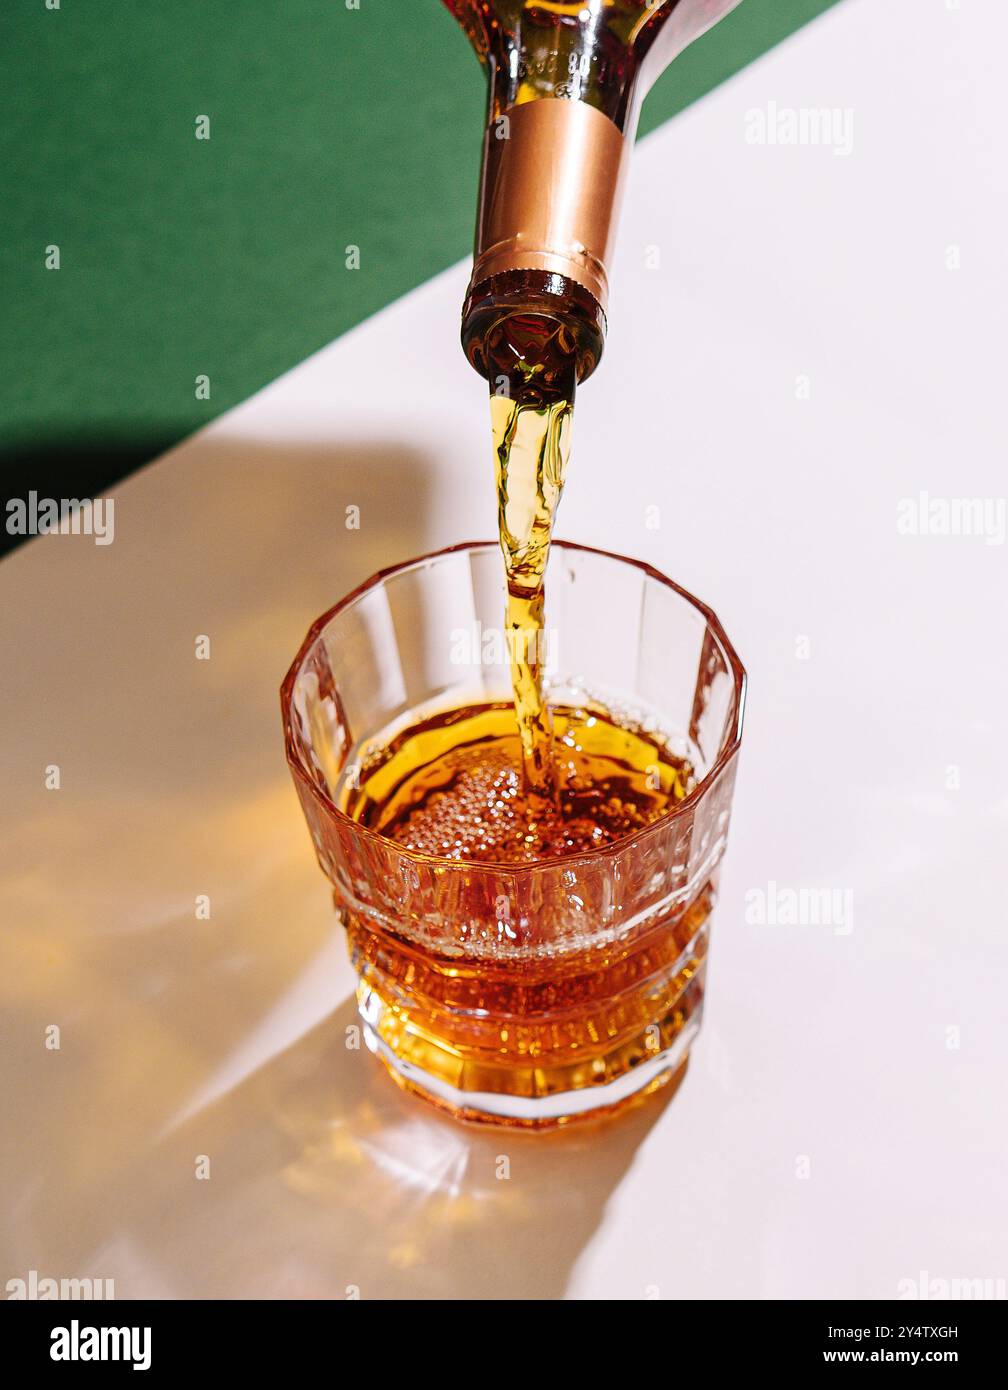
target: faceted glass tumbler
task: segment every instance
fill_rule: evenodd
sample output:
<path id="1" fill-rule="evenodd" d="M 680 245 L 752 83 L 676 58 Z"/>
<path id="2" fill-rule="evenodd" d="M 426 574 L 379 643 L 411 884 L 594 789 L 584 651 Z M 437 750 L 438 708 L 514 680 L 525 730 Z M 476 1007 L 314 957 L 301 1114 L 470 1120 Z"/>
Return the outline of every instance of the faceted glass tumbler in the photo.
<path id="1" fill-rule="evenodd" d="M 287 758 L 322 869 L 330 881 L 359 980 L 358 1002 L 366 1043 L 400 1084 L 467 1120 L 539 1128 L 611 1111 L 681 1075 L 701 1020 L 711 912 L 728 829 L 743 715 L 745 672 L 714 612 L 646 564 L 557 540 L 552 547 L 546 582 L 547 690 L 553 704 L 606 707 L 692 762 L 697 782 L 692 792 L 649 826 L 586 854 L 519 865 L 472 863 L 415 853 L 355 821 L 341 809 L 345 786 L 373 751 L 432 713 L 511 698 L 506 649 L 488 638 L 501 630 L 504 599 L 503 565 L 497 543 L 469 543 L 417 559 L 376 575 L 314 622 L 281 687 Z"/>

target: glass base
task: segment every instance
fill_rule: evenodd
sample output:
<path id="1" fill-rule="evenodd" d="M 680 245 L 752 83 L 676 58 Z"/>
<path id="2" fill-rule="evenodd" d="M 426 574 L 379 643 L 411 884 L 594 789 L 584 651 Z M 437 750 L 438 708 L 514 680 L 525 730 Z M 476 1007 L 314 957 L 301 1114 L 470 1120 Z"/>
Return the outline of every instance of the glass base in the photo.
<path id="1" fill-rule="evenodd" d="M 615 1070 L 614 1063 L 625 1064 L 626 1049 L 592 1060 L 591 1069 L 600 1079 L 580 1087 L 537 1089 L 537 1082 L 549 1083 L 549 1074 L 533 1068 L 500 1069 L 516 1085 L 514 1090 L 463 1089 L 397 1053 L 382 1036 L 388 1015 L 387 1007 L 375 991 L 362 981 L 357 999 L 366 1047 L 381 1060 L 397 1084 L 465 1122 L 532 1129 L 551 1129 L 584 1120 L 595 1120 L 611 1116 L 674 1082 L 677 1087 L 687 1069 L 689 1048 L 700 1027 L 698 1013 L 679 1028 L 669 1046 L 642 1059 L 610 1080 L 603 1079 Z"/>

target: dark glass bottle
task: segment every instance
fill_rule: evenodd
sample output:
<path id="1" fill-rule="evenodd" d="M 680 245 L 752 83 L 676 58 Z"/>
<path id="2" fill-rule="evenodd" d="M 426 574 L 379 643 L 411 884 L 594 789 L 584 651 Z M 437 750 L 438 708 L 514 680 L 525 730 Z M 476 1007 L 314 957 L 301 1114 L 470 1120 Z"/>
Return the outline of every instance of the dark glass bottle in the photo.
<path id="1" fill-rule="evenodd" d="M 526 369 L 544 344 L 554 356 L 572 354 L 580 381 L 596 367 L 604 347 L 608 293 L 607 271 L 615 236 L 621 189 L 643 97 L 662 71 L 691 42 L 732 9 L 740 0 L 498 0 L 444 0 L 466 32 L 488 74 L 489 101 L 477 219 L 474 268 L 462 313 L 462 344 L 470 363 L 490 380 Z"/>

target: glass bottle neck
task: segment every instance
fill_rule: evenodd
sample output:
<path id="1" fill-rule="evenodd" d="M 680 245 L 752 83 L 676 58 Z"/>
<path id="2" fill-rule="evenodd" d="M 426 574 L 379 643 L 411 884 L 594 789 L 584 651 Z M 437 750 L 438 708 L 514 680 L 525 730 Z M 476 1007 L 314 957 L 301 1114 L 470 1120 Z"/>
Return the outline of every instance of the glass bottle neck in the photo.
<path id="1" fill-rule="evenodd" d="M 581 381 L 597 365 L 605 338 L 608 278 L 623 184 L 643 96 L 655 78 L 678 53 L 740 0 L 584 0 L 579 4 L 540 0 L 445 0 L 465 29 L 488 72 L 489 96 L 473 272 L 463 312 L 463 345 L 472 364 L 489 377 L 491 354 L 479 334 L 499 328 L 505 315 L 545 316 L 541 337 L 550 340 L 549 323 L 559 322 L 575 346 Z"/>
<path id="2" fill-rule="evenodd" d="M 612 121 L 595 108 L 576 100 L 552 97 L 528 101 L 490 120 L 485 137 L 472 286 L 509 271 L 526 270 L 561 276 L 580 284 L 605 311 L 608 300 L 608 266 L 613 248 L 622 187 L 631 146 Z"/>

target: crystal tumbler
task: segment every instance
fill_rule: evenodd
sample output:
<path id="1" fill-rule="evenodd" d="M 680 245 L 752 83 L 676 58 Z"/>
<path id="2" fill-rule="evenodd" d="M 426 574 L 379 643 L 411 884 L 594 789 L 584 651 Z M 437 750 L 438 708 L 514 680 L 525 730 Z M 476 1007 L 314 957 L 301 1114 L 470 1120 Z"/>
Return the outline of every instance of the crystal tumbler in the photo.
<path id="1" fill-rule="evenodd" d="M 647 734 L 692 767 L 691 791 L 655 821 L 611 843 L 568 857 L 505 865 L 438 857 L 407 848 L 353 819 L 349 792 L 380 751 L 436 713 L 511 699 L 507 652 L 486 637 L 500 629 L 504 599 L 502 558 L 496 542 L 462 544 L 382 571 L 314 622 L 280 689 L 287 758 L 320 864 L 331 885 L 358 979 L 358 1003 L 364 1038 L 398 1083 L 465 1120 L 543 1128 L 617 1110 L 680 1075 L 701 1022 L 707 953 L 718 866 L 725 850 L 743 718 L 745 672 L 713 611 L 645 563 L 556 540 L 546 578 L 547 690 L 552 704 L 602 710 Z"/>

